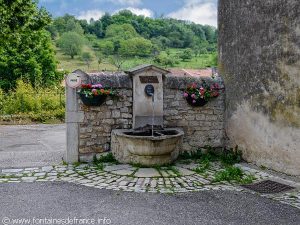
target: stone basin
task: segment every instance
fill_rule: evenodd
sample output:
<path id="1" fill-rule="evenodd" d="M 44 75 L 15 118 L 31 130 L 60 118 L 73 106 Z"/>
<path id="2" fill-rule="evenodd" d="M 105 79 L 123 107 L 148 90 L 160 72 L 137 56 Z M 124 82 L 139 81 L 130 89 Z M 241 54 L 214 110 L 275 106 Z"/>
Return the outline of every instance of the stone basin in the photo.
<path id="1" fill-rule="evenodd" d="M 154 136 L 152 136 L 152 132 L 142 132 L 131 130 L 126 129 L 121 129 L 113 130 L 111 136 L 111 146 L 112 152 L 117 160 L 122 163 L 129 163 L 140 164 L 146 166 L 163 165 L 172 163 L 178 157 L 179 153 L 179 149 L 181 145 L 184 133 L 181 129 L 177 128 L 169 128 L 158 131 L 154 131 Z"/>

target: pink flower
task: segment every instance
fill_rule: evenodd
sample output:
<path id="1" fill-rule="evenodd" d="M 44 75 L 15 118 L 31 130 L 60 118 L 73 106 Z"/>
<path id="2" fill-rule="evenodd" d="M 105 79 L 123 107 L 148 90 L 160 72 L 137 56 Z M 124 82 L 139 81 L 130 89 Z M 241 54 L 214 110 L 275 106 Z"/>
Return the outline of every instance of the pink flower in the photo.
<path id="1" fill-rule="evenodd" d="M 193 102 L 194 105 L 196 102 L 196 100 L 191 101 Z"/>
<path id="2" fill-rule="evenodd" d="M 200 94 L 203 95 L 204 95 L 205 91 L 205 90 L 202 86 L 200 89 Z"/>
<path id="3" fill-rule="evenodd" d="M 197 95 L 193 94 L 190 96 L 194 99 L 197 97 L 195 96 Z"/>
<path id="4" fill-rule="evenodd" d="M 97 89 L 92 89 L 92 93 L 94 94 L 97 93 Z"/>
<path id="5" fill-rule="evenodd" d="M 188 98 L 188 93 L 184 92 L 183 96 L 186 98 L 187 96 Z"/>
<path id="6" fill-rule="evenodd" d="M 99 89 L 103 87 L 101 84 L 96 84 L 91 86 L 93 87 L 91 88 L 99 88 Z"/>

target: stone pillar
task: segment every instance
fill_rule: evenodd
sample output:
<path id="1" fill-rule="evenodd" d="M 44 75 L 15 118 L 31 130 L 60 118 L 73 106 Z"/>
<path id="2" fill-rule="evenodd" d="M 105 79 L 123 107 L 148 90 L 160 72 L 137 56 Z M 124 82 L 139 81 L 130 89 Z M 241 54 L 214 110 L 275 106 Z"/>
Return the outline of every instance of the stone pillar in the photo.
<path id="1" fill-rule="evenodd" d="M 80 111 L 78 105 L 77 88 L 73 88 L 69 87 L 66 84 L 66 114 L 65 118 L 66 126 L 66 152 L 65 159 L 64 159 L 67 163 L 71 163 L 78 162 L 79 158 L 79 126 L 80 122 L 83 122 L 84 118 L 84 112 Z M 72 72 L 78 74 L 81 78 L 82 83 L 88 83 L 89 78 L 87 74 L 80 70 L 75 70 L 77 71 Z"/>

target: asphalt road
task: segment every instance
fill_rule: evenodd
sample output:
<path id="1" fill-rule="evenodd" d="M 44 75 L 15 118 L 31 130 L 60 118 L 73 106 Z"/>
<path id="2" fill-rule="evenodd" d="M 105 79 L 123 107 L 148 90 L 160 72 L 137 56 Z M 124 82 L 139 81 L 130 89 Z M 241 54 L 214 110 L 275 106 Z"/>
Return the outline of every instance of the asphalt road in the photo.
<path id="1" fill-rule="evenodd" d="M 39 125 L 16 125 L 12 126 L 0 125 L 0 168 L 10 168 L 29 167 L 51 165 L 61 162 L 64 155 L 66 138 L 65 131 L 65 124 L 55 125 L 37 124 Z"/>
<path id="2" fill-rule="evenodd" d="M 146 225 L 150 224 L 165 225 L 186 225 L 217 224 L 224 225 L 233 224 L 241 225 L 245 224 L 250 225 L 269 225 L 284 225 L 295 224 L 299 225 L 300 219 L 300 210 L 278 202 L 252 194 L 228 191 L 207 191 L 172 195 L 162 194 L 122 192 L 101 189 L 103 190 L 67 183 L 38 183 L 0 184 L 0 220 L 11 221 L 14 219 L 57 219 L 89 219 L 85 224 L 91 224 L 93 218 L 96 224 L 103 224 Z"/>

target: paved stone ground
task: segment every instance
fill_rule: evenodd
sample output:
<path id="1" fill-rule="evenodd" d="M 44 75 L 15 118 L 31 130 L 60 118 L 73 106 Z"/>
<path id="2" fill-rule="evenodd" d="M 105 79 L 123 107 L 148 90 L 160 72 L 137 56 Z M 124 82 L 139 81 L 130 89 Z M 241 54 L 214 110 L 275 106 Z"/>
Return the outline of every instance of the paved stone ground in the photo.
<path id="1" fill-rule="evenodd" d="M 55 125 L 37 124 L 39 125 L 20 125 L 10 126 L 0 125 L 0 168 L 28 167 L 49 165 L 58 164 L 62 161 L 65 149 L 65 124 Z"/>
<path id="2" fill-rule="evenodd" d="M 178 163 L 176 166 L 157 168 L 140 168 L 125 164 L 121 164 L 117 165 L 105 163 L 104 168 L 100 168 L 91 164 L 69 165 L 49 166 L 32 168 L 10 169 L 2 169 L 0 172 L 0 183 L 46 182 L 62 181 L 100 189 L 109 189 L 117 191 L 134 192 L 167 193 L 167 194 L 191 192 L 211 190 L 228 190 L 240 192 L 255 193 L 247 189 L 242 188 L 237 182 L 229 182 L 225 181 L 219 182 L 214 182 L 216 172 L 222 170 L 222 166 L 218 162 L 214 162 L 211 167 L 202 173 L 196 173 L 193 169 L 197 167 L 197 163 L 183 164 Z M 287 192 L 276 194 L 258 194 L 261 196 L 273 199 L 300 209 L 300 183 L 275 176 L 260 170 L 254 169 L 246 165 L 236 164 L 236 166 L 242 168 L 246 175 L 251 175 L 256 178 L 255 182 L 268 179 L 277 181 L 288 184 L 296 188 Z"/>
<path id="3" fill-rule="evenodd" d="M 298 225 L 300 218 L 300 210 L 273 200 L 261 197 L 252 193 L 229 191 L 205 191 L 189 193 L 163 194 L 124 192 L 86 187 L 64 182 L 37 182 L 35 183 L 26 183 L 16 184 L 10 183 L 0 184 L 0 221 L 7 222 L 11 222 L 16 219 L 30 219 L 33 225 L 33 217 L 38 223 L 38 219 L 65 219 L 69 218 L 103 220 L 93 224 L 128 225 L 205 225 L 209 224 L 220 225 Z M 90 220 L 90 223 L 79 223 L 82 224 L 92 224 Z"/>

